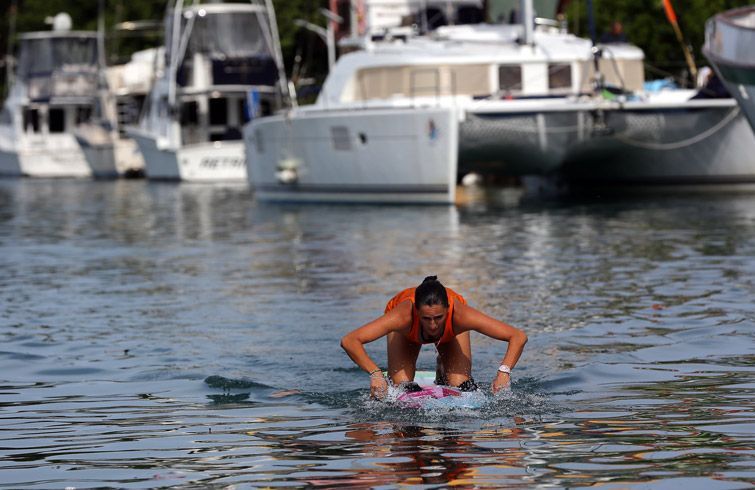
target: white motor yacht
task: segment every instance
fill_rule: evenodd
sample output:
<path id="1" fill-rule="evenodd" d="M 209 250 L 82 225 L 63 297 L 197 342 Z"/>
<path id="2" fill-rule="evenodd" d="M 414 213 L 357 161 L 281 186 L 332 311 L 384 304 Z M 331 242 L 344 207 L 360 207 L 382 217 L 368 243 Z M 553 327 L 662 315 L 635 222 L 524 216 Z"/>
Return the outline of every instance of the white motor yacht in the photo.
<path id="1" fill-rule="evenodd" d="M 165 69 L 157 76 L 149 94 L 139 126 L 127 128 L 128 134 L 136 140 L 145 161 L 146 176 L 150 179 L 196 181 L 246 181 L 245 156 L 241 128 L 253 112 L 261 115 L 268 114 L 281 105 L 281 88 L 285 86 L 274 18 L 268 1 L 243 3 L 193 3 L 188 6 L 177 0 L 166 16 L 165 31 Z"/>
<path id="2" fill-rule="evenodd" d="M 70 15 L 59 14 L 54 18 L 52 31 L 27 33 L 19 36 L 19 54 L 7 98 L 0 113 L 0 175 L 39 177 L 89 177 L 92 173 L 73 134 L 75 128 L 90 121 L 95 111 L 98 69 L 97 36 L 95 32 L 72 31 Z"/>

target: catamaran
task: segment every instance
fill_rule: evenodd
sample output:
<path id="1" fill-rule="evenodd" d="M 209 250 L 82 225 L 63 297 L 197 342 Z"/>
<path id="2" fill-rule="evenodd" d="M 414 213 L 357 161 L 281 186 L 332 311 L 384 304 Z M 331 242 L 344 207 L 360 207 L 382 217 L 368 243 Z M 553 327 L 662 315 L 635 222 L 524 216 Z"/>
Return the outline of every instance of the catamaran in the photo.
<path id="1" fill-rule="evenodd" d="M 347 38 L 349 49 L 360 48 L 342 56 L 331 70 L 315 103 L 254 120 L 244 127 L 249 181 L 259 200 L 288 200 L 454 203 L 457 181 L 470 172 L 562 183 L 658 183 L 719 182 L 734 178 L 755 178 L 755 167 L 743 157 L 755 151 L 755 141 L 733 99 L 692 99 L 695 90 L 644 91 L 644 53 L 631 44 L 598 45 L 568 33 L 562 22 L 533 18 L 531 1 L 522 1 L 522 24 L 494 24 L 444 25 L 425 31 L 433 22 L 416 22 L 411 26 L 365 28 L 363 35 Z M 378 10 L 384 2 L 359 2 Z M 741 141 L 735 149 L 728 144 L 734 139 Z M 469 2 L 458 2 L 458 7 L 470 8 Z"/>

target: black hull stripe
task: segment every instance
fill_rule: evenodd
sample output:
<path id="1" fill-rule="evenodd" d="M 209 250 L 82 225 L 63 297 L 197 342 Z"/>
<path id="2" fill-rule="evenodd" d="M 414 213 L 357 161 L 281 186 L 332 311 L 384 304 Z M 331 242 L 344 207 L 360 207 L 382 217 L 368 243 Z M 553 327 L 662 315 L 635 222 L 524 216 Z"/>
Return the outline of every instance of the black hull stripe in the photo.
<path id="1" fill-rule="evenodd" d="M 606 177 L 602 178 L 592 178 L 566 174 L 566 179 L 571 183 L 577 183 L 587 185 L 649 185 L 653 186 L 676 185 L 712 186 L 721 185 L 740 185 L 755 184 L 755 175 L 731 176 L 681 176 L 659 177 L 617 178 Z"/>
<path id="2" fill-rule="evenodd" d="M 258 185 L 252 184 L 253 188 L 257 191 L 275 193 L 323 193 L 346 194 L 444 194 L 448 192 L 448 187 L 444 185 L 428 185 L 422 186 L 412 185 L 390 186 L 368 185 L 293 185 L 289 186 L 273 185 Z"/>

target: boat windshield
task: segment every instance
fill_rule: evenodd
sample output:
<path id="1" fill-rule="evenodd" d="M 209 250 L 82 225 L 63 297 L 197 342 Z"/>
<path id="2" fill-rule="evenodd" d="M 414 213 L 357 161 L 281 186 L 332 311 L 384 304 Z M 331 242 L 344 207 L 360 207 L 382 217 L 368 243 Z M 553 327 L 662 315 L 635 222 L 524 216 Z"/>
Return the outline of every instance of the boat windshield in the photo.
<path id="1" fill-rule="evenodd" d="M 57 37 L 24 39 L 21 44 L 18 75 L 22 80 L 37 76 L 45 76 L 59 70 L 69 72 L 79 72 L 96 70 L 97 56 L 97 45 L 95 37 L 73 36 L 69 37 Z"/>
<path id="2" fill-rule="evenodd" d="M 208 13 L 203 16 L 197 16 L 192 27 L 186 55 L 203 54 L 212 59 L 239 59 L 263 56 L 271 56 L 272 51 L 265 39 L 260 22 L 265 17 L 255 12 L 226 12 L 222 13 Z"/>

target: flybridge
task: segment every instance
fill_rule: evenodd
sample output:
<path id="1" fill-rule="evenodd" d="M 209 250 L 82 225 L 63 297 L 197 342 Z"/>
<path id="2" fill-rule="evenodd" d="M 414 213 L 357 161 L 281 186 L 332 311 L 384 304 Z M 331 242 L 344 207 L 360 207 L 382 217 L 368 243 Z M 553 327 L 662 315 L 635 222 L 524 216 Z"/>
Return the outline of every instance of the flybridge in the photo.
<path id="1" fill-rule="evenodd" d="M 341 16 L 345 20 L 340 24 L 334 22 L 333 27 L 336 33 L 336 39 L 342 40 L 360 37 L 376 37 L 380 39 L 387 35 L 401 35 L 402 31 L 427 32 L 443 25 L 476 24 L 485 21 L 484 1 L 480 0 L 330 0 L 330 10 Z"/>

